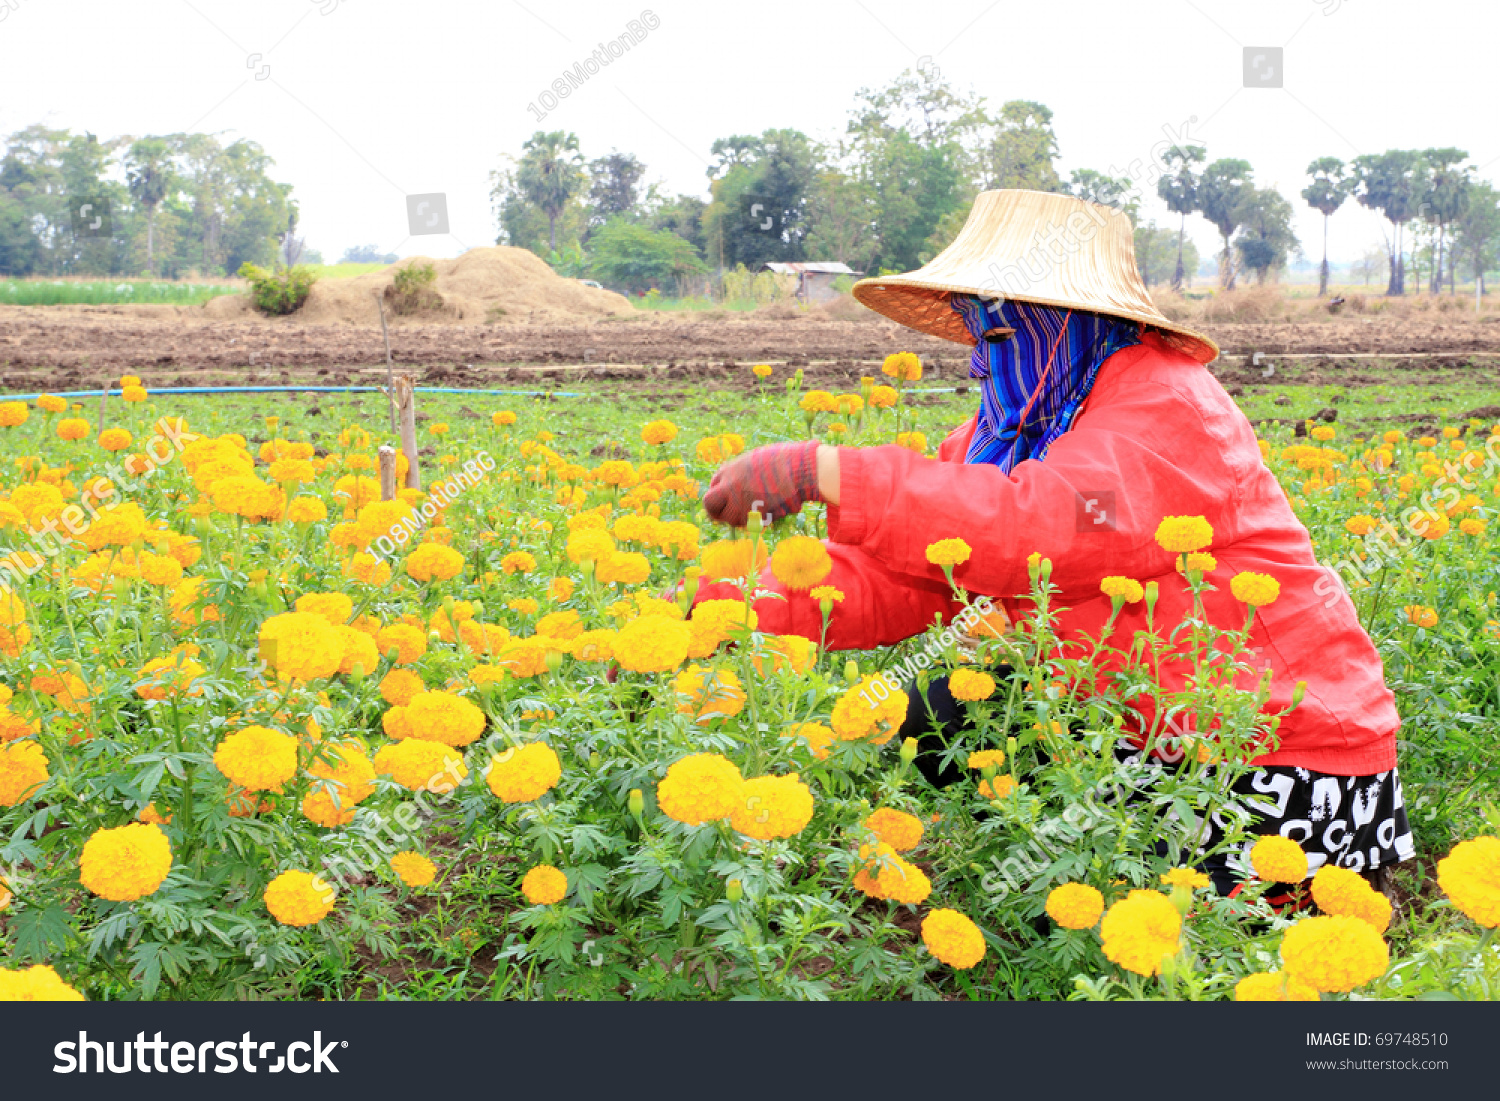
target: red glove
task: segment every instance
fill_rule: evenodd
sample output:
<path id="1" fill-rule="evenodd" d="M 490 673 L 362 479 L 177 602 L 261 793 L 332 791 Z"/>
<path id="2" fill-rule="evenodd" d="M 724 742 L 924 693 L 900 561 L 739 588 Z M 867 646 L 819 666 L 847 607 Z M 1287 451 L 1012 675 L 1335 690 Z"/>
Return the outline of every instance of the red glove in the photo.
<path id="1" fill-rule="evenodd" d="M 722 466 L 715 474 L 703 498 L 704 506 L 711 519 L 738 528 L 744 527 L 751 509 L 759 511 L 773 522 L 798 511 L 805 502 L 822 500 L 818 487 L 816 454 L 819 443 L 813 441 L 775 444 L 755 449 Z"/>

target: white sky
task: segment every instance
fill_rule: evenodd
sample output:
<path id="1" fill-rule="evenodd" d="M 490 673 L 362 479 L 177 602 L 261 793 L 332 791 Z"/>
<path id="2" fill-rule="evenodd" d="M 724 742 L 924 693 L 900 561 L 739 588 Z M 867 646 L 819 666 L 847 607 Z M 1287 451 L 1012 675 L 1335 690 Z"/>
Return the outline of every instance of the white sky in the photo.
<path id="1" fill-rule="evenodd" d="M 716 137 L 792 126 L 824 140 L 841 134 L 857 88 L 883 84 L 925 55 L 955 84 L 979 91 L 995 106 L 1013 97 L 1040 101 L 1053 109 L 1063 172 L 1081 166 L 1121 174 L 1169 132 L 1204 141 L 1210 160 L 1233 155 L 1252 162 L 1259 185 L 1276 184 L 1298 210 L 1297 230 L 1310 260 L 1320 257 L 1320 219 L 1298 196 L 1309 160 L 1403 147 L 1456 146 L 1469 150 L 1484 179 L 1500 178 L 1494 43 L 1500 40 L 1500 5 L 1388 0 L 1078 0 L 918 3 L 889 0 L 809 0 L 739 4 L 646 0 L 661 24 L 641 43 L 559 104 L 539 128 L 574 130 L 589 158 L 616 148 L 636 154 L 671 190 L 705 195 L 709 147 Z M 561 73 L 639 16 L 646 4 L 534 0 L 469 3 L 406 0 L 0 0 L 0 132 L 39 122 L 110 137 L 202 129 L 259 141 L 276 161 L 276 178 L 294 183 L 308 239 L 331 263 L 346 246 L 370 242 L 402 254 L 450 255 L 495 241 L 488 173 L 540 126 L 529 105 Z M 1382 220 L 1351 202 L 1331 220 L 1330 255 L 1351 260 L 1380 239 Z M 447 192 L 452 234 L 408 237 L 404 193 Z M 1285 88 L 1243 88 L 1242 47 L 1285 46 Z M 1187 224 L 1205 254 L 1216 247 L 1213 231 L 1196 215 Z M 1168 221 L 1152 192 L 1143 211 Z"/>

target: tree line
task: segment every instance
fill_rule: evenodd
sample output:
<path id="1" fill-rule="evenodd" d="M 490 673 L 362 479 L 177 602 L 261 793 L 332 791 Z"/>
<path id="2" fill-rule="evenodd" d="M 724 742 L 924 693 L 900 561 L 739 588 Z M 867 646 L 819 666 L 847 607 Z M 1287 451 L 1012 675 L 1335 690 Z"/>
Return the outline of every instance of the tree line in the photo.
<path id="1" fill-rule="evenodd" d="M 73 275 L 179 277 L 191 273 L 217 277 L 235 273 L 243 263 L 269 264 L 279 258 L 295 264 L 301 255 L 297 202 L 291 197 L 292 185 L 273 180 L 274 162 L 258 143 L 241 139 L 225 145 L 215 134 L 193 133 L 102 140 L 95 135 L 35 125 L 7 136 L 0 163 L 0 273 L 11 276 L 60 276 Z"/>

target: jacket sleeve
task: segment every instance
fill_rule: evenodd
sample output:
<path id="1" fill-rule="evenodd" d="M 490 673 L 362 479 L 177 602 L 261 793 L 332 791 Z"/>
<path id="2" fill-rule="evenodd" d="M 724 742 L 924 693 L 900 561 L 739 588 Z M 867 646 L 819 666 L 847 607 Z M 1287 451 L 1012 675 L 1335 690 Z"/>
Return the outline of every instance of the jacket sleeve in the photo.
<path id="1" fill-rule="evenodd" d="M 1172 572 L 1174 558 L 1154 541 L 1155 530 L 1165 515 L 1204 515 L 1214 527 L 1216 546 L 1234 541 L 1234 511 L 1241 488 L 1234 466 L 1246 457 L 1232 454 L 1230 425 L 1206 424 L 1199 409 L 1168 384 L 1144 380 L 1117 389 L 1106 402 L 1080 413 L 1071 430 L 1056 440 L 1044 461 L 1022 461 L 1007 475 L 994 465 L 933 461 L 896 446 L 840 450 L 840 506 L 829 510 L 831 540 L 863 552 L 895 573 L 942 583 L 942 571 L 925 560 L 926 547 L 941 538 L 960 537 L 974 549 L 969 561 L 956 569 L 955 579 L 969 591 L 999 597 L 1015 596 L 1028 590 L 1027 556 L 1037 551 L 1053 561 L 1052 581 L 1066 602 L 1097 593 L 1100 577 L 1117 574 L 1139 578 Z"/>
<path id="2" fill-rule="evenodd" d="M 958 610 L 941 575 L 935 581 L 896 574 L 872 556 L 856 548 L 834 544 L 827 546 L 834 566 L 823 583 L 844 593 L 844 601 L 835 604 L 830 618 L 827 645 L 831 650 L 864 649 L 888 645 L 923 632 L 939 615 L 945 621 Z M 796 634 L 818 641 L 823 626 L 820 605 L 805 592 L 789 594 L 766 567 L 761 577 L 760 586 L 779 595 L 759 599 L 755 604 L 759 630 L 773 634 Z M 740 589 L 731 583 L 718 583 L 701 586 L 694 602 L 710 599 L 744 599 Z"/>

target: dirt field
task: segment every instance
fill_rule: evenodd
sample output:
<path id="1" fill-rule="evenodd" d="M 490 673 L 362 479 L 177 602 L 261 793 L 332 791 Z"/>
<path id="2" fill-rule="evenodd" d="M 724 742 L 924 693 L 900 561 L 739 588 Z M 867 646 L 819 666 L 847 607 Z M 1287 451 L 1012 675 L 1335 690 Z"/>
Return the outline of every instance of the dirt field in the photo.
<path id="1" fill-rule="evenodd" d="M 967 348 L 912 332 L 873 315 L 852 321 L 813 316 L 648 314 L 569 321 L 456 326 L 401 323 L 390 330 L 395 363 L 414 371 L 422 385 L 483 387 L 600 377 L 654 383 L 720 379 L 730 385 L 754 385 L 744 366 L 761 362 L 804 368 L 811 380 L 831 383 L 869 373 L 891 352 L 908 349 L 924 356 L 931 378 L 958 382 L 967 374 Z M 0 307 L 0 386 L 13 393 L 92 388 L 129 370 L 156 387 L 237 384 L 357 384 L 378 382 L 386 368 L 380 327 L 212 319 L 193 307 L 109 306 Z M 1287 359 L 1336 381 L 1357 385 L 1368 368 L 1449 369 L 1470 365 L 1486 375 L 1500 375 L 1500 318 L 1436 314 L 1416 317 L 1340 317 L 1302 323 L 1274 322 L 1206 325 L 1225 353 L 1213 368 L 1227 384 L 1263 382 L 1264 375 L 1246 359 L 1255 352 Z"/>

